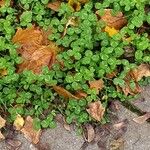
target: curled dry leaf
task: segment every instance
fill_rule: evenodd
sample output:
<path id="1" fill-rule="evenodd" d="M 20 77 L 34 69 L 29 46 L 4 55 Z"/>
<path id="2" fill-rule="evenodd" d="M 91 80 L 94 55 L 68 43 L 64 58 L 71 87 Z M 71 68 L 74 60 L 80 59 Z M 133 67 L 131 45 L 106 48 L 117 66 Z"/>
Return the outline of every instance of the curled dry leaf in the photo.
<path id="1" fill-rule="evenodd" d="M 100 91 L 103 89 L 104 85 L 104 83 L 102 79 L 99 80 L 89 81 L 90 88 L 92 89 L 96 89 L 97 95 L 99 92 Z"/>
<path id="2" fill-rule="evenodd" d="M 114 17 L 112 14 L 112 9 L 106 9 L 104 10 L 104 14 L 105 15 L 101 16 L 101 20 L 105 22 L 107 26 L 114 28 L 118 30 L 125 26 L 127 23 L 127 21 L 122 12 L 118 12 Z"/>
<path id="3" fill-rule="evenodd" d="M 86 130 L 84 136 L 85 134 L 85 140 L 90 143 L 91 142 L 94 140 L 95 136 L 95 131 L 92 125 L 88 124 L 85 125 Z"/>
<path id="4" fill-rule="evenodd" d="M 76 17 L 71 17 L 68 21 L 66 25 L 65 24 L 65 28 L 62 36 L 63 37 L 66 35 L 68 26 L 71 26 L 69 25 L 73 26 L 77 26 L 77 22 Z"/>
<path id="5" fill-rule="evenodd" d="M 139 124 L 143 124 L 144 122 L 150 118 L 150 112 L 147 113 L 141 116 L 134 118 L 133 121 Z"/>
<path id="6" fill-rule="evenodd" d="M 54 11 L 58 12 L 61 5 L 61 1 L 56 1 L 48 3 L 47 7 L 53 10 Z"/>
<path id="7" fill-rule="evenodd" d="M 144 77 L 150 77 L 150 65 L 148 64 L 143 64 L 139 65 L 136 69 L 133 69 L 130 73 L 131 75 L 132 73 L 132 75 L 136 82 L 137 81 L 138 82 L 139 81 Z"/>
<path id="8" fill-rule="evenodd" d="M 24 119 L 18 114 L 13 124 L 14 128 L 17 130 L 19 130 L 23 127 L 24 123 Z"/>
<path id="9" fill-rule="evenodd" d="M 0 116 L 0 129 L 5 126 L 6 120 L 4 119 Z"/>
<path id="10" fill-rule="evenodd" d="M 105 110 L 105 109 L 102 105 L 100 101 L 96 101 L 98 102 L 94 102 L 90 103 L 88 107 L 89 107 L 87 110 L 87 111 L 90 115 L 91 117 L 98 121 L 100 121 L 103 117 Z"/>
<path id="11" fill-rule="evenodd" d="M 67 99 L 71 98 L 74 99 L 79 99 L 79 98 L 75 96 L 68 91 L 62 87 L 58 86 L 53 86 L 53 89 L 61 96 L 62 96 Z"/>
<path id="12" fill-rule="evenodd" d="M 24 127 L 21 129 L 21 132 L 24 134 L 25 138 L 26 138 L 31 142 L 35 144 L 36 144 L 40 141 L 39 140 L 41 134 L 41 130 L 39 129 L 40 130 L 35 130 L 33 126 L 33 120 L 30 116 L 26 116 L 28 117 L 26 118 Z"/>

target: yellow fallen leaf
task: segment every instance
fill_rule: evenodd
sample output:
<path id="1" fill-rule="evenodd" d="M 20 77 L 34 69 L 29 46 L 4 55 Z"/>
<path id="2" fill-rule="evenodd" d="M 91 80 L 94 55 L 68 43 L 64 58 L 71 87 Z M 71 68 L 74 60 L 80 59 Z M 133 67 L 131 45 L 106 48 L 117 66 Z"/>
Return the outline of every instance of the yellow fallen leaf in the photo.
<path id="1" fill-rule="evenodd" d="M 99 92 L 100 91 L 103 89 L 104 85 L 104 83 L 102 79 L 99 80 L 89 81 L 90 88 L 92 89 L 96 89 L 97 95 Z"/>
<path id="2" fill-rule="evenodd" d="M 33 119 L 29 116 L 27 116 L 26 120 L 25 118 L 25 123 L 23 129 L 22 127 L 21 131 L 24 135 L 26 139 L 27 139 L 31 142 L 35 144 L 36 144 L 40 141 L 39 140 L 41 133 L 41 129 L 37 130 L 34 129 L 33 123 Z"/>
<path id="3" fill-rule="evenodd" d="M 2 76 L 6 76 L 7 74 L 7 70 L 5 69 L 0 69 L 0 75 Z"/>
<path id="4" fill-rule="evenodd" d="M 13 124 L 13 125 L 17 131 L 18 130 L 19 130 L 23 127 L 24 123 L 24 119 L 18 114 Z"/>
<path id="5" fill-rule="evenodd" d="M 113 27 L 106 26 L 104 30 L 104 31 L 108 33 L 110 37 L 111 37 L 119 32 L 119 30 L 117 30 Z"/>
<path id="6" fill-rule="evenodd" d="M 96 101 L 98 102 L 94 102 L 90 103 L 88 107 L 89 107 L 87 110 L 87 111 L 90 115 L 91 117 L 98 121 L 100 121 L 103 117 L 105 110 L 105 109 L 102 105 L 100 101 Z"/>
<path id="7" fill-rule="evenodd" d="M 4 119 L 0 116 L 0 129 L 5 126 L 6 120 Z"/>

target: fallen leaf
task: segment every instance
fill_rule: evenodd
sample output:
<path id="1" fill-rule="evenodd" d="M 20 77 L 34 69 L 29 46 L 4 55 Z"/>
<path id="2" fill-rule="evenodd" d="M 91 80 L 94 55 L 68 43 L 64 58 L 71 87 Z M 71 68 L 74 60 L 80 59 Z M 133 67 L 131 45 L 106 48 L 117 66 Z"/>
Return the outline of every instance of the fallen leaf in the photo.
<path id="1" fill-rule="evenodd" d="M 134 118 L 133 121 L 139 124 L 144 124 L 142 123 L 146 122 L 146 120 L 150 119 L 150 112 L 147 112 L 147 113 L 141 116 Z"/>
<path id="2" fill-rule="evenodd" d="M 58 12 L 60 8 L 61 4 L 61 1 L 56 1 L 48 3 L 47 7 L 53 10 L 54 11 Z"/>
<path id="3" fill-rule="evenodd" d="M 5 0 L 0 0 L 0 7 L 4 6 L 5 4 Z"/>
<path id="4" fill-rule="evenodd" d="M 0 129 L 5 126 L 6 120 L 4 119 L 0 116 Z"/>
<path id="5" fill-rule="evenodd" d="M 104 31 L 108 33 L 110 37 L 111 37 L 119 32 L 119 30 L 117 30 L 113 27 L 106 26 L 104 30 Z"/>
<path id="6" fill-rule="evenodd" d="M 72 26 L 77 26 L 77 22 L 76 17 L 71 17 L 68 21 L 66 25 L 65 24 L 65 28 L 62 36 L 63 38 L 65 36 L 67 32 L 67 28 L 71 25 Z"/>
<path id="7" fill-rule="evenodd" d="M 20 130 L 23 126 L 24 125 L 24 121 L 23 117 L 22 117 L 18 114 L 13 124 L 13 125 L 16 130 Z"/>
<path id="8" fill-rule="evenodd" d="M 7 70 L 5 69 L 0 69 L 0 75 L 2 76 L 6 76 L 7 74 Z"/>
<path id="9" fill-rule="evenodd" d="M 150 65 L 148 64 L 143 64 L 139 65 L 136 69 L 133 69 L 130 73 L 131 75 L 132 73 L 132 75 L 136 82 L 137 81 L 138 82 L 139 81 L 144 77 L 150 77 Z"/>
<path id="10" fill-rule="evenodd" d="M 100 91 L 104 88 L 104 83 L 102 79 L 99 80 L 89 81 L 90 88 L 92 89 L 96 89 L 97 95 L 99 92 Z"/>
<path id="11" fill-rule="evenodd" d="M 26 138 L 31 142 L 35 144 L 36 144 L 40 141 L 39 140 L 41 134 L 41 130 L 39 129 L 40 130 L 35 130 L 33 126 L 33 119 L 29 116 L 26 117 L 26 118 L 24 127 L 21 129 L 21 132 L 24 134 L 25 138 Z"/>
<path id="12" fill-rule="evenodd" d="M 68 91 L 62 87 L 58 86 L 53 86 L 53 89 L 61 96 L 62 96 L 67 99 L 71 98 L 74 99 L 79 99 L 79 98 L 75 96 Z"/>
<path id="13" fill-rule="evenodd" d="M 107 26 L 112 27 L 110 28 L 115 28 L 117 30 L 121 29 L 123 27 L 127 24 L 127 21 L 122 12 L 118 12 L 114 17 L 111 12 L 112 12 L 112 9 L 106 9 L 104 10 L 104 14 L 105 15 L 101 16 L 101 20 L 105 22 Z"/>
<path id="14" fill-rule="evenodd" d="M 2 131 L 0 131 L 0 141 L 6 138 L 4 136 L 1 132 Z"/>
<path id="15" fill-rule="evenodd" d="M 85 140 L 90 143 L 91 142 L 94 140 L 95 136 L 95 132 L 93 126 L 89 124 L 86 124 L 85 127 L 86 131 L 85 132 Z"/>
<path id="16" fill-rule="evenodd" d="M 107 74 L 106 75 L 107 78 L 111 79 L 117 76 L 118 71 L 116 70 L 112 72 Z"/>
<path id="17" fill-rule="evenodd" d="M 125 118 L 124 120 L 120 122 L 113 125 L 113 127 L 115 130 L 119 130 L 127 126 L 128 122 L 127 118 L 126 120 Z"/>
<path id="18" fill-rule="evenodd" d="M 102 105 L 100 101 L 96 101 L 98 102 L 92 102 L 88 105 L 89 109 L 88 107 L 87 111 L 90 115 L 91 117 L 98 121 L 100 121 L 103 117 L 105 110 L 105 109 Z"/>
<path id="19" fill-rule="evenodd" d="M 87 97 L 87 93 L 84 92 L 80 90 L 81 91 L 76 91 L 75 96 L 79 98 L 79 99 L 86 98 Z"/>
<path id="20" fill-rule="evenodd" d="M 17 72 L 19 73 L 25 70 L 31 70 L 35 73 L 41 73 L 42 69 L 42 67 L 47 66 L 49 67 L 49 70 L 53 64 L 54 63 L 56 58 L 56 54 L 59 50 L 59 49 L 54 42 L 48 40 L 48 35 L 51 34 L 51 30 L 49 29 L 47 32 L 40 29 L 34 26 L 32 26 L 32 27 L 24 29 L 19 28 L 14 36 L 12 40 L 15 44 L 16 43 L 20 44 L 20 48 L 17 50 L 20 55 L 21 53 L 21 55 L 23 59 L 23 63 L 22 63 L 17 66 L 18 68 Z"/>
<path id="21" fill-rule="evenodd" d="M 121 138 L 119 138 L 119 139 L 111 141 L 110 146 L 110 150 L 123 150 L 124 148 L 124 140 Z"/>

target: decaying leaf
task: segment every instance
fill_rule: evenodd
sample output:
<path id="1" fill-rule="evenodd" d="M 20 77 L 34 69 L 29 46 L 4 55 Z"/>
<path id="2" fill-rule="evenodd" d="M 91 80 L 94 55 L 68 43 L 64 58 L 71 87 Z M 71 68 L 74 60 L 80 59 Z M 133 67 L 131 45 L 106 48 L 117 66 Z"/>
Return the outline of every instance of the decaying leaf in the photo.
<path id="1" fill-rule="evenodd" d="M 99 92 L 100 91 L 104 88 L 104 83 L 102 79 L 99 80 L 89 81 L 90 88 L 92 89 L 96 89 L 97 95 Z"/>
<path id="2" fill-rule="evenodd" d="M 102 105 L 100 101 L 96 101 L 98 102 L 94 102 L 90 103 L 88 107 L 89 107 L 87 110 L 87 111 L 90 115 L 91 117 L 98 121 L 100 121 L 103 117 L 105 110 L 105 109 Z"/>
<path id="3" fill-rule="evenodd" d="M 105 15 L 101 16 L 101 20 L 105 22 L 107 26 L 112 27 L 110 28 L 115 28 L 117 30 L 121 29 L 123 27 L 127 24 L 127 21 L 122 12 L 118 12 L 114 17 L 112 14 L 112 9 L 106 9 L 104 10 L 104 14 Z"/>
<path id="4" fill-rule="evenodd" d="M 134 69 L 130 72 L 135 80 L 136 81 L 138 82 L 139 81 L 144 77 L 150 77 L 150 65 L 148 64 L 143 64 L 139 65 L 136 69 Z"/>
<path id="5" fill-rule="evenodd" d="M 25 138 L 26 138 L 31 142 L 35 144 L 36 144 L 40 141 L 39 140 L 41 134 L 41 130 L 39 129 L 40 130 L 35 130 L 33 126 L 33 120 L 30 116 L 26 116 L 28 117 L 26 118 L 24 127 L 21 129 L 21 132 L 24 134 Z"/>
<path id="6" fill-rule="evenodd" d="M 6 138 L 4 136 L 1 132 L 2 131 L 0 131 L 0 141 Z"/>
<path id="7" fill-rule="evenodd" d="M 87 93 L 84 92 L 80 90 L 81 91 L 76 91 L 75 96 L 79 98 L 79 99 L 86 98 L 87 97 Z"/>
<path id="8" fill-rule="evenodd" d="M 5 126 L 6 120 L 4 119 L 0 116 L 0 129 Z"/>
<path id="9" fill-rule="evenodd" d="M 72 10 L 79 11 L 81 9 L 81 5 L 86 3 L 90 0 L 68 0 L 68 4 L 74 9 Z"/>
<path id="10" fill-rule="evenodd" d="M 110 146 L 110 150 L 123 150 L 124 148 L 124 140 L 121 138 L 118 139 L 113 141 L 111 141 Z"/>
<path id="11" fill-rule="evenodd" d="M 108 33 L 110 37 L 111 37 L 119 32 L 119 30 L 117 30 L 113 27 L 106 26 L 104 30 L 104 31 Z"/>
<path id="12" fill-rule="evenodd" d="M 47 33 L 44 31 L 39 29 L 34 26 L 31 27 L 26 29 L 18 29 L 12 40 L 15 43 L 20 44 L 20 48 L 18 48 L 18 53 L 21 54 L 21 55 L 23 59 L 23 63 L 18 65 L 18 73 L 22 72 L 24 70 L 31 70 L 35 73 L 41 73 L 42 67 L 44 66 L 48 66 L 50 69 L 55 60 L 56 54 L 58 50 L 58 47 L 52 42 L 47 40 L 48 36 L 51 32 L 51 30 L 48 30 Z"/>
<path id="13" fill-rule="evenodd" d="M 112 72 L 107 74 L 106 75 L 107 78 L 111 79 L 115 77 L 116 77 L 116 76 L 118 72 L 117 70 L 116 70 Z"/>
<path id="14" fill-rule="evenodd" d="M 6 143 L 10 146 L 10 149 L 14 150 L 18 150 L 22 143 L 18 140 L 16 139 L 6 139 Z"/>
<path id="15" fill-rule="evenodd" d="M 53 86 L 53 89 L 61 96 L 62 96 L 67 99 L 71 98 L 74 99 L 79 99 L 79 98 L 75 96 L 68 91 L 62 87 L 58 86 Z"/>
<path id="16" fill-rule="evenodd" d="M 59 11 L 59 9 L 61 5 L 61 1 L 56 1 L 48 3 L 47 7 L 53 10 L 53 11 L 57 11 L 55 12 Z"/>
<path id="17" fill-rule="evenodd" d="M 144 122 L 150 118 L 150 112 L 147 113 L 141 116 L 134 118 L 133 121 L 139 124 L 143 124 Z"/>
<path id="18" fill-rule="evenodd" d="M 14 128 L 17 130 L 19 130 L 23 127 L 24 123 L 24 119 L 18 114 L 13 124 Z"/>
<path id="19" fill-rule="evenodd" d="M 0 7 L 4 6 L 5 4 L 5 0 L 0 0 Z"/>
<path id="20" fill-rule="evenodd" d="M 71 17 L 68 21 L 66 25 L 65 24 L 65 28 L 62 36 L 64 37 L 66 35 L 68 26 L 71 26 L 69 25 L 73 26 L 77 26 L 77 22 L 76 17 Z"/>
<path id="21" fill-rule="evenodd" d="M 0 69 L 0 75 L 2 76 L 6 76 L 7 74 L 7 70 L 5 69 Z"/>
<path id="22" fill-rule="evenodd" d="M 88 124 L 86 124 L 85 127 L 86 130 L 84 134 L 85 136 L 85 140 L 90 143 L 91 142 L 94 140 L 95 136 L 95 131 L 92 125 Z"/>

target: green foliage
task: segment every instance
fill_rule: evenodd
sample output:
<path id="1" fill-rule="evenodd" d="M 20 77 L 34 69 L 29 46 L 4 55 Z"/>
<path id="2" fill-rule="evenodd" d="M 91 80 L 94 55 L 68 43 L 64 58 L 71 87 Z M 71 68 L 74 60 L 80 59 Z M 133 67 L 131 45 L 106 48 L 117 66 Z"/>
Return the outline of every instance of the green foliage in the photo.
<path id="1" fill-rule="evenodd" d="M 145 11 L 150 5 L 149 0 L 136 0 L 132 1 L 126 0 L 115 0 L 91 1 L 82 6 L 80 11 L 75 12 L 69 5 L 64 2 L 62 2 L 59 12 L 54 12 L 47 8 L 48 0 L 19 0 L 14 2 L 16 6 L 11 6 L 9 0 L 0 10 L 0 70 L 7 70 L 7 76 L 0 76 L 0 113 L 8 112 L 10 114 L 9 118 L 10 122 L 14 120 L 17 114 L 27 116 L 29 115 L 34 117 L 34 124 L 36 129 L 49 127 L 53 129 L 56 125 L 54 119 L 56 114 L 60 112 L 66 116 L 66 120 L 69 124 L 73 122 L 79 125 L 91 121 L 90 117 L 86 111 L 87 106 L 91 102 L 101 99 L 105 96 L 108 96 L 103 103 L 107 108 L 107 102 L 113 98 L 118 98 L 123 101 L 130 97 L 116 91 L 116 85 L 121 87 L 125 86 L 124 78 L 127 74 L 129 70 L 142 63 L 150 63 L 150 43 L 149 36 L 150 12 Z M 18 27 L 26 28 L 33 24 L 45 29 L 52 29 L 53 34 L 49 36 L 49 40 L 53 40 L 58 45 L 65 49 L 57 55 L 57 60 L 64 63 L 63 69 L 59 63 L 54 64 L 51 70 L 44 66 L 42 74 L 38 75 L 34 74 L 30 71 L 25 71 L 21 74 L 16 73 L 16 66 L 23 61 L 17 52 L 18 45 L 15 45 L 11 40 Z M 128 24 L 119 31 L 119 33 L 111 37 L 103 30 L 105 24 L 99 20 L 94 10 L 96 9 L 100 15 L 104 14 L 104 9 L 108 8 L 113 9 L 112 15 L 121 10 L 126 17 Z M 78 101 L 73 99 L 67 101 L 62 98 L 58 98 L 52 87 L 55 85 L 61 85 L 65 88 L 73 93 L 78 90 L 81 90 L 87 93 L 87 97 Z M 96 92 L 97 91 L 89 89 L 88 81 L 95 79 L 103 79 L 105 86 L 98 96 Z M 117 70 L 120 70 L 115 78 L 111 79 L 106 78 L 106 74 L 113 72 Z M 75 24 L 66 26 L 66 25 L 71 18 L 74 18 Z M 135 83 L 131 80 L 130 85 L 131 89 L 135 89 Z M 143 85 L 150 83 L 149 78 L 142 81 Z M 126 37 L 131 37 L 131 43 L 122 39 Z M 132 51 L 129 58 L 125 53 L 129 53 L 128 49 Z M 139 31 L 140 29 L 145 29 L 141 34 Z M 105 122 L 106 118 L 102 121 Z"/>

